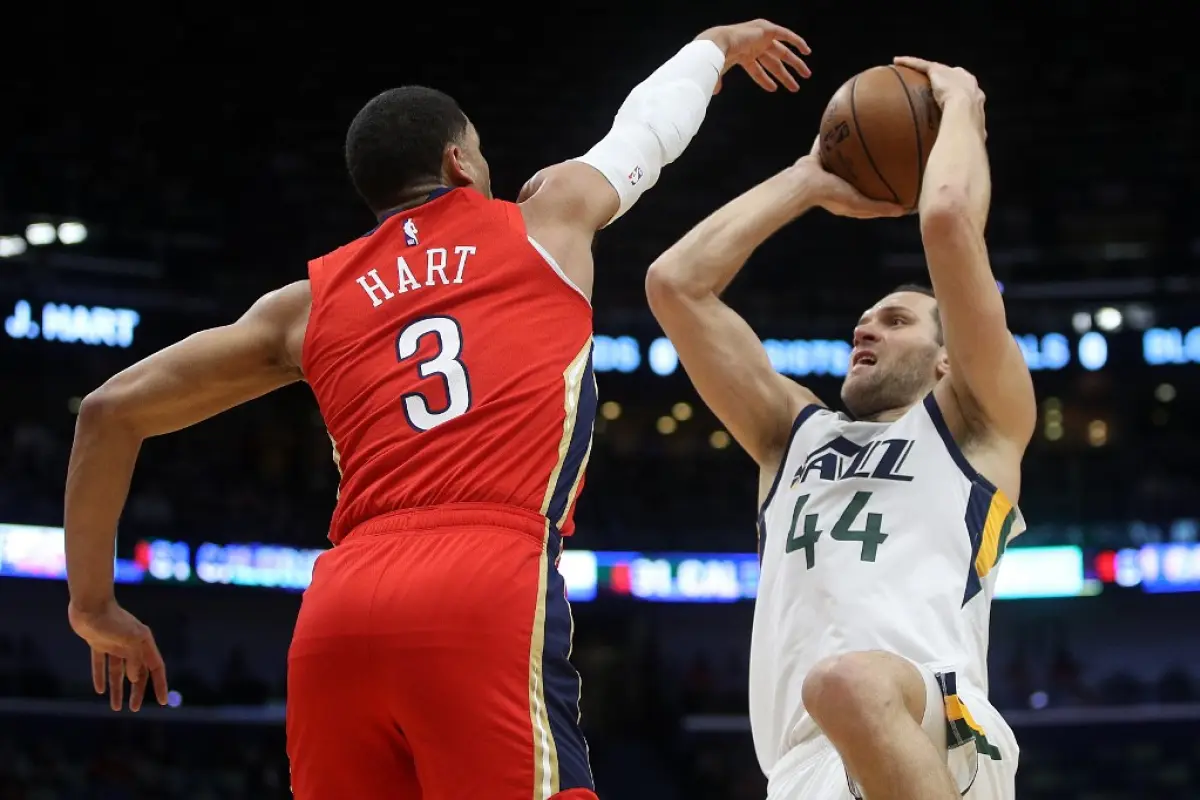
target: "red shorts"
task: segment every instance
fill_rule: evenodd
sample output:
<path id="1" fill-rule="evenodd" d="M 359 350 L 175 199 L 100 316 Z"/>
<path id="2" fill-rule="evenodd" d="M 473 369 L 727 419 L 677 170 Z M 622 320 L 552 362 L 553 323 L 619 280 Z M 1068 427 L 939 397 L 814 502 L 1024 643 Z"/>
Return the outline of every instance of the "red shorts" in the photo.
<path id="1" fill-rule="evenodd" d="M 498 800 L 595 799 L 587 747 L 579 727 L 579 676 L 569 661 L 573 626 L 563 580 L 556 567 L 562 539 L 542 516 L 500 506 L 473 504 L 402 512 L 361 525 L 338 546 L 319 557 L 298 618 L 288 660 L 287 744 L 294 796 L 300 800 L 460 800 L 477 797 Z"/>

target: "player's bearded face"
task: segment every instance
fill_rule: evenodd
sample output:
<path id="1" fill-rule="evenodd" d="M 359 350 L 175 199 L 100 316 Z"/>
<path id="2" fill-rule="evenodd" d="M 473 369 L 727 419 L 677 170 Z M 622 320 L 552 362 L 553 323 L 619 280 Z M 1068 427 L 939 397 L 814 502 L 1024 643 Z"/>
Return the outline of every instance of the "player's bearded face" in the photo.
<path id="1" fill-rule="evenodd" d="M 932 315 L 933 299 L 901 293 L 887 297 L 875 308 L 866 313 L 856 329 L 854 353 L 840 395 L 848 411 L 858 419 L 870 419 L 888 411 L 905 408 L 920 400 L 938 382 L 943 349 L 939 342 L 939 329 Z"/>
<path id="2" fill-rule="evenodd" d="M 887 411 L 908 406 L 918 401 L 937 380 L 937 364 L 940 357 L 940 347 L 933 341 L 923 342 L 897 342 L 892 346 L 885 345 L 878 348 L 874 364 L 854 369 L 847 373 L 841 392 L 841 397 L 846 407 L 857 419 L 868 419 Z"/>

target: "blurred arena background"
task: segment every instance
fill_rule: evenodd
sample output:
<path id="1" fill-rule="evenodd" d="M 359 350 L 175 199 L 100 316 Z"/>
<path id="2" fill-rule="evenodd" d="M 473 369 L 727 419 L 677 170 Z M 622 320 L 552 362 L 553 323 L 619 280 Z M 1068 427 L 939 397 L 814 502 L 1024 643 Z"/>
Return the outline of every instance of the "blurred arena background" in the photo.
<path id="1" fill-rule="evenodd" d="M 298 387 L 146 447 L 119 540 L 119 597 L 155 630 L 172 675 L 174 708 L 115 716 L 89 690 L 86 649 L 67 628 L 61 526 L 64 470 L 79 400 L 115 371 L 197 329 L 233 320 L 259 293 L 303 276 L 306 262 L 373 226 L 343 173 L 341 143 L 348 121 L 367 98 L 392 85 L 423 82 L 454 94 L 480 129 L 498 195 L 512 197 L 537 167 L 582 153 L 601 136 L 627 90 L 705 26 L 760 15 L 794 27 L 812 44 L 814 77 L 797 97 L 764 95 L 740 75 L 727 82 L 695 143 L 637 210 L 597 240 L 596 363 L 603 405 L 577 534 L 562 564 L 576 612 L 575 660 L 584 677 L 583 716 L 604 798 L 762 798 L 764 789 L 746 728 L 745 674 L 755 578 L 755 469 L 698 401 L 645 308 L 641 279 L 649 262 L 704 214 L 807 151 L 826 99 L 852 73 L 905 53 L 967 66 L 986 90 L 995 194 L 988 236 L 995 267 L 1039 393 L 1040 431 L 1026 458 L 1022 504 L 1031 529 L 1005 557 L 993 617 L 992 692 L 1021 741 L 1021 798 L 1200 798 L 1200 470 L 1200 295 L 1197 184 L 1200 89 L 1188 66 L 1181 14 L 1157 4 L 939 2 L 871 7 L 834 3 L 636 4 L 623 2 L 549 8 L 489 7 L 294 9 L 272 15 L 185 5 L 140 17 L 24 8 L 6 13 L 0 152 L 0 799 L 288 798 L 281 720 L 286 648 L 302 591 L 324 538 L 337 484 L 328 441 L 307 388 Z M 729 295 L 768 343 L 776 365 L 834 401 L 858 312 L 891 286 L 924 277 L 916 221 L 851 222 L 813 214 L 763 247 Z"/>

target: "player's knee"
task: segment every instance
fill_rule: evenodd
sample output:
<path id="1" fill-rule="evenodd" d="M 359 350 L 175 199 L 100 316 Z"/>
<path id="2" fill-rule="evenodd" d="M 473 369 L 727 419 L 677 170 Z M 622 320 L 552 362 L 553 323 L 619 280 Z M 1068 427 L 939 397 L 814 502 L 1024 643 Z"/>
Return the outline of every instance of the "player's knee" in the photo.
<path id="1" fill-rule="evenodd" d="M 802 698 L 806 709 L 827 735 L 834 736 L 839 730 L 851 735 L 865 725 L 876 725 L 899 713 L 920 720 L 924 712 L 924 688 L 920 675 L 911 664 L 888 653 L 872 652 L 854 652 L 826 658 L 816 664 L 805 678 L 802 687 Z M 909 686 L 915 679 L 917 686 Z"/>

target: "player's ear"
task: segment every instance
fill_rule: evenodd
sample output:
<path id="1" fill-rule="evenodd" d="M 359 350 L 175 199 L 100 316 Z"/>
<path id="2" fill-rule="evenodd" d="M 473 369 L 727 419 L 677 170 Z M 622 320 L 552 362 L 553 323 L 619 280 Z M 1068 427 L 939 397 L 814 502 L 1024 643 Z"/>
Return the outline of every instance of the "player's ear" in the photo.
<path id="1" fill-rule="evenodd" d="M 453 187 L 469 186 L 477 183 L 477 177 L 474 173 L 473 167 L 462 148 L 458 144 L 451 143 L 446 146 L 443 156 L 443 174 L 446 184 Z"/>
<path id="2" fill-rule="evenodd" d="M 940 348 L 937 361 L 935 367 L 935 374 L 938 380 L 940 380 L 950 373 L 950 364 L 945 346 Z"/>

